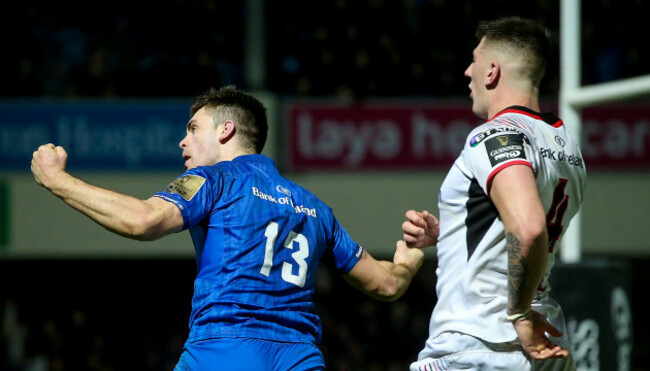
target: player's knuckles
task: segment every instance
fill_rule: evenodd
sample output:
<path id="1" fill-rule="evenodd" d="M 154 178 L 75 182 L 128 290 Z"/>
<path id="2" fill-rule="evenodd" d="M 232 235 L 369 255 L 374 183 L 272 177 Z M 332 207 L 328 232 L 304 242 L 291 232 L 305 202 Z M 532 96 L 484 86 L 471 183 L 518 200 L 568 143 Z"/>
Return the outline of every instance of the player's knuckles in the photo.
<path id="1" fill-rule="evenodd" d="M 424 228 L 421 226 L 408 222 L 404 227 L 403 225 L 403 230 L 408 232 L 413 235 L 418 236 L 423 235 L 424 233 Z"/>
<path id="2" fill-rule="evenodd" d="M 403 231 L 408 232 L 412 232 L 416 227 L 409 221 L 405 221 L 404 223 L 403 221 L 402 227 Z"/>
<path id="3" fill-rule="evenodd" d="M 420 215 L 422 214 L 414 211 L 409 211 L 411 212 L 407 212 L 406 216 L 408 220 L 409 220 L 414 223 L 416 223 L 424 218 Z"/>

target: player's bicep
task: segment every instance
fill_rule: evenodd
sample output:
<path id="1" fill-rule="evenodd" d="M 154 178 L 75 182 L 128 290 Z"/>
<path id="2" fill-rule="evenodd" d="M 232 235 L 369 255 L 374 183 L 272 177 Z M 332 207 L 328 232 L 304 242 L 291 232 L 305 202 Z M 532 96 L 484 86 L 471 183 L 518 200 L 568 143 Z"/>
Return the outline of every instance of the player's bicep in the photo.
<path id="1" fill-rule="evenodd" d="M 180 210 L 176 204 L 165 200 L 159 197 L 152 197 L 144 201 L 148 206 L 150 211 L 148 219 L 149 231 L 148 235 L 153 239 L 159 238 L 169 234 L 181 231 L 184 225 L 184 220 Z"/>
<path id="2" fill-rule="evenodd" d="M 215 201 L 219 198 L 221 177 L 207 177 L 200 170 L 192 169 L 199 174 L 190 173 L 186 173 L 172 182 L 163 192 L 158 192 L 154 196 L 174 205 L 180 212 L 184 223 L 182 228 L 189 228 L 199 223 L 207 217 L 212 211 Z"/>
<path id="3" fill-rule="evenodd" d="M 513 165 L 503 169 L 494 175 L 490 185 L 489 193 L 492 201 L 496 207 L 503 222 L 507 230 L 519 230 L 523 228 L 528 229 L 524 232 L 534 234 L 544 229 L 546 223 L 544 210 L 540 197 L 533 171 L 529 166 L 523 165 Z"/>

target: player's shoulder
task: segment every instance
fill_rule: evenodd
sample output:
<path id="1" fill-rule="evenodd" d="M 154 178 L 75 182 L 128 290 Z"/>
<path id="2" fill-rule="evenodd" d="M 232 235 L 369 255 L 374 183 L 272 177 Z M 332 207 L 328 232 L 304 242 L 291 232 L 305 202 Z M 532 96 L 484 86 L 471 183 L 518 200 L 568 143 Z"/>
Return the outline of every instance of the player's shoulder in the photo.
<path id="1" fill-rule="evenodd" d="M 488 123 L 504 127 L 508 127 L 520 131 L 525 135 L 535 137 L 535 133 L 541 128 L 553 128 L 557 129 L 563 127 L 563 121 L 553 112 L 538 112 L 526 107 L 520 106 L 511 106 L 497 113 Z"/>
<path id="2" fill-rule="evenodd" d="M 199 166 L 188 170 L 179 176 L 177 178 L 168 188 L 181 189 L 196 194 L 202 189 L 209 189 L 211 190 L 220 189 L 224 182 L 224 172 L 221 167 L 216 166 Z"/>
<path id="3" fill-rule="evenodd" d="M 326 203 L 317 195 L 313 192 L 305 187 L 293 181 L 283 177 L 284 181 L 281 186 L 277 186 L 282 193 L 287 192 L 286 194 L 292 199 L 292 203 L 300 209 L 304 209 L 312 212 L 308 215 L 317 215 L 317 220 L 325 226 L 330 226 L 334 218 L 334 213 L 331 207 Z M 280 188 L 285 187 L 285 190 Z"/>
<path id="4" fill-rule="evenodd" d="M 562 122 L 553 112 L 540 113 L 522 106 L 511 106 L 499 112 L 486 122 L 472 130 L 468 136 L 466 145 L 470 147 L 475 147 L 489 138 L 502 135 L 515 136 L 519 136 L 526 142 L 536 141 L 538 134 L 537 132 L 540 125 L 558 128 L 562 126 Z"/>
<path id="5" fill-rule="evenodd" d="M 518 126 L 500 122 L 489 121 L 472 130 L 467 138 L 466 146 L 473 148 L 478 146 L 487 140 L 496 137 L 504 135 L 510 135 L 522 137 L 523 140 L 527 141 L 530 134 L 527 130 Z"/>
<path id="6" fill-rule="evenodd" d="M 287 178 L 283 178 L 287 183 L 288 186 L 293 189 L 300 193 L 302 198 L 309 200 L 320 208 L 325 209 L 332 210 L 325 202 L 320 199 L 320 197 L 310 190 L 303 186 Z"/>
<path id="7" fill-rule="evenodd" d="M 214 166 L 201 166 L 188 170 L 181 176 L 184 177 L 197 179 L 201 179 L 207 183 L 212 183 L 216 180 L 218 181 L 226 171 L 224 171 L 222 167 Z"/>
<path id="8" fill-rule="evenodd" d="M 226 176 L 235 177 L 259 171 L 260 166 L 264 167 L 264 172 L 269 172 L 268 170 L 272 169 L 276 172 L 273 162 L 270 158 L 262 155 L 253 154 L 251 155 L 243 155 L 229 161 L 222 161 L 210 166 L 202 166 L 195 168 L 197 172 L 201 173 L 207 177 L 221 177 Z"/>

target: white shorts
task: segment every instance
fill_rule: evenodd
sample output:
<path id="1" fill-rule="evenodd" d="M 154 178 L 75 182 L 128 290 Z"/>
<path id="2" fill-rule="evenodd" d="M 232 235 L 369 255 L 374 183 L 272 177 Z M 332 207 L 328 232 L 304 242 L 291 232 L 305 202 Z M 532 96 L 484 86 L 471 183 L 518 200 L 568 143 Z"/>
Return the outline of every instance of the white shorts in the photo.
<path id="1" fill-rule="evenodd" d="M 571 356 L 564 358 L 552 359 L 540 361 L 529 359 L 520 345 L 516 342 L 506 343 L 489 343 L 468 335 L 452 332 L 441 333 L 437 338 L 427 340 L 425 348 L 419 355 L 419 360 L 410 365 L 410 371 L 436 371 L 459 370 L 475 370 L 490 371 L 494 370 L 513 371 L 526 371 L 530 370 L 541 371 L 571 371 L 576 369 Z"/>

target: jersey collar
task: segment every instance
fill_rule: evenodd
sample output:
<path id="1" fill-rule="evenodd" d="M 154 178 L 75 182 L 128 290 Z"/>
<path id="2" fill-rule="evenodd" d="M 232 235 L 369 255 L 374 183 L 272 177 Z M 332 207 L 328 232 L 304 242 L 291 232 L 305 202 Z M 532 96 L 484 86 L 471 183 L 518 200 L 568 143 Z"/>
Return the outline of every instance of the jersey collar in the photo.
<path id="1" fill-rule="evenodd" d="M 232 161 L 236 163 L 237 162 L 251 162 L 274 167 L 275 166 L 274 161 L 274 160 L 264 155 L 260 154 L 248 154 L 246 155 L 241 155 L 233 159 Z"/>
<path id="2" fill-rule="evenodd" d="M 513 113 L 522 114 L 547 123 L 549 125 L 558 128 L 563 126 L 563 121 L 552 112 L 548 112 L 540 113 L 523 106 L 513 105 L 502 110 L 495 115 L 490 121 L 504 114 Z"/>

